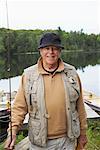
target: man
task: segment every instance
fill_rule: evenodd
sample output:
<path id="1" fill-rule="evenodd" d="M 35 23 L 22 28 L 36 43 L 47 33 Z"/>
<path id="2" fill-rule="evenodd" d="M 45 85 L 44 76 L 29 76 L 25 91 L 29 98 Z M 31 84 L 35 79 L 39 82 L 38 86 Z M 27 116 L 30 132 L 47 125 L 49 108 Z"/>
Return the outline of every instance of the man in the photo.
<path id="1" fill-rule="evenodd" d="M 8 131 L 8 138 L 5 145 L 5 149 L 13 149 L 14 144 L 16 139 L 16 134 L 20 128 L 23 122 L 26 113 L 29 113 L 29 130 L 30 150 L 70 150 L 75 150 L 76 146 L 76 141 L 79 146 L 78 146 L 80 150 L 82 150 L 87 142 L 86 133 L 87 124 L 86 119 L 86 115 L 82 95 L 82 90 L 80 80 L 78 76 L 74 67 L 66 63 L 64 63 L 60 57 L 61 51 L 64 47 L 61 44 L 61 39 L 57 34 L 53 33 L 47 33 L 42 36 L 38 48 L 40 52 L 41 57 L 39 59 L 37 64 L 26 69 L 25 70 L 22 76 L 21 83 L 17 94 L 15 100 L 12 111 L 12 142 L 10 137 L 9 128 Z"/>

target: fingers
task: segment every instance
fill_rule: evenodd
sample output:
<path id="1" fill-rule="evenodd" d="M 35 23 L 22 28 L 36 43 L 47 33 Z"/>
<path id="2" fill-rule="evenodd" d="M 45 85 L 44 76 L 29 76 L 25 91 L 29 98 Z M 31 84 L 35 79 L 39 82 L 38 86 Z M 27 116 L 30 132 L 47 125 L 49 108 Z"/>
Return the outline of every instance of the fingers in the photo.
<path id="1" fill-rule="evenodd" d="M 13 150 L 14 148 L 15 143 L 15 139 L 13 139 L 10 145 L 10 150 Z"/>
<path id="2" fill-rule="evenodd" d="M 4 149 L 10 148 L 9 147 L 9 146 L 11 142 L 11 138 L 9 137 L 8 137 L 5 143 Z"/>
<path id="3" fill-rule="evenodd" d="M 14 148 L 15 143 L 16 139 L 16 135 L 14 135 L 12 136 L 12 140 L 11 142 L 11 137 L 9 136 L 6 141 L 5 144 L 4 149 L 7 150 L 13 150 Z"/>
<path id="4" fill-rule="evenodd" d="M 79 143 L 80 147 L 80 150 L 83 150 L 84 147 L 82 143 Z"/>

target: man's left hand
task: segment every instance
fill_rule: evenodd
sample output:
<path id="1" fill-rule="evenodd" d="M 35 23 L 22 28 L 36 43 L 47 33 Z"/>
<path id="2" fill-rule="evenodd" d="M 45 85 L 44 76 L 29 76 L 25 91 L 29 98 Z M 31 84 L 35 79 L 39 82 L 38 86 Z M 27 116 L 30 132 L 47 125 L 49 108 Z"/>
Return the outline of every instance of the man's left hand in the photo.
<path id="1" fill-rule="evenodd" d="M 88 140 L 87 141 L 87 136 L 85 135 L 80 135 L 80 137 L 78 139 L 78 144 L 80 145 L 80 149 L 83 150 Z"/>

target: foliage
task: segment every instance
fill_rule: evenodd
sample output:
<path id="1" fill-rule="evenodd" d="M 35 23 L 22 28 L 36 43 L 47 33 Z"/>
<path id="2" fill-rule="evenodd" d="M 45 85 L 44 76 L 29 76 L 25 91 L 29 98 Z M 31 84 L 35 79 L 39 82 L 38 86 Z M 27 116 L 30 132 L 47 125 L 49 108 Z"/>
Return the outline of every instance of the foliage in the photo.
<path id="1" fill-rule="evenodd" d="M 22 132 L 17 136 L 16 145 L 18 143 L 25 138 L 25 135 L 24 137 L 23 132 Z"/>
<path id="2" fill-rule="evenodd" d="M 16 144 L 20 142 L 22 140 L 27 136 L 27 130 L 25 130 L 20 132 L 19 132 L 18 136 L 17 134 Z M 0 144 L 0 150 L 4 150 L 4 148 L 5 140 L 1 143 Z"/>
<path id="3" fill-rule="evenodd" d="M 63 58 L 73 65 L 74 64 L 77 68 L 81 66 L 82 67 L 86 66 L 86 59 L 91 65 L 95 65 L 96 63 L 100 63 L 100 34 L 97 35 L 93 34 L 88 35 L 88 34 L 83 33 L 83 30 L 76 32 L 77 31 L 73 31 L 67 32 L 63 31 L 59 26 L 57 30 L 38 30 L 40 29 L 34 30 L 13 30 L 9 29 L 9 30 L 4 28 L 0 28 L 0 79 L 3 78 L 8 78 L 8 76 L 12 76 L 13 77 L 14 76 L 21 75 L 23 71 L 23 69 L 36 63 L 39 55 L 39 53 L 37 49 L 39 40 L 42 34 L 48 32 L 53 32 L 58 33 L 62 40 L 62 43 L 65 48 L 64 52 L 62 55 Z M 9 74 L 9 72 L 7 71 L 10 67 L 11 71 L 10 75 Z M 95 60 L 92 56 L 92 52 L 95 56 Z M 82 64 L 83 62 L 83 66 Z"/>
<path id="4" fill-rule="evenodd" d="M 95 119 L 90 120 L 92 119 L 88 120 L 88 128 L 87 133 L 88 139 L 88 143 L 86 147 L 86 150 L 100 150 L 100 121 L 98 118 L 97 120 Z"/>

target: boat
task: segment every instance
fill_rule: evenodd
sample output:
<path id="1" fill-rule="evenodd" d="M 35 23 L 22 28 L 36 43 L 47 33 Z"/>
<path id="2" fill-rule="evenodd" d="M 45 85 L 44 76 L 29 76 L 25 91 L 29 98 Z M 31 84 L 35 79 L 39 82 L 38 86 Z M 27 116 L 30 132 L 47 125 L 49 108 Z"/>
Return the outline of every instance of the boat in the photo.
<path id="1" fill-rule="evenodd" d="M 10 111 L 7 109 L 4 109 L 0 110 L 0 142 L 1 142 L 5 139 L 7 135 L 7 130 L 8 126 L 10 119 L 9 121 Z"/>
<path id="2" fill-rule="evenodd" d="M 95 95 L 94 93 L 86 91 L 83 91 L 83 95 L 84 103 L 85 103 L 90 107 L 96 112 L 100 115 L 100 97 Z"/>
<path id="3" fill-rule="evenodd" d="M 0 91 L 0 142 L 1 142 L 6 138 L 7 134 L 7 129 L 9 124 L 10 118 L 9 120 L 10 116 L 10 108 L 9 93 L 8 92 Z M 12 106 L 14 101 L 13 97 L 12 97 L 11 102 L 11 106 Z M 13 95 L 11 95 L 14 96 L 14 92 Z"/>
<path id="4" fill-rule="evenodd" d="M 4 92 L 0 92 L 0 142 L 2 142 L 7 136 L 7 129 L 10 121 L 9 117 L 10 119 L 10 107 L 12 107 L 13 105 L 14 100 L 16 93 L 15 91 L 11 93 L 11 106 L 10 105 L 10 101 L 8 100 L 9 98 L 9 93 L 2 91 Z M 25 129 L 28 128 L 28 121 L 29 115 L 28 113 L 25 117 L 25 120 L 24 118 L 22 129 L 21 127 L 20 131 Z"/>

